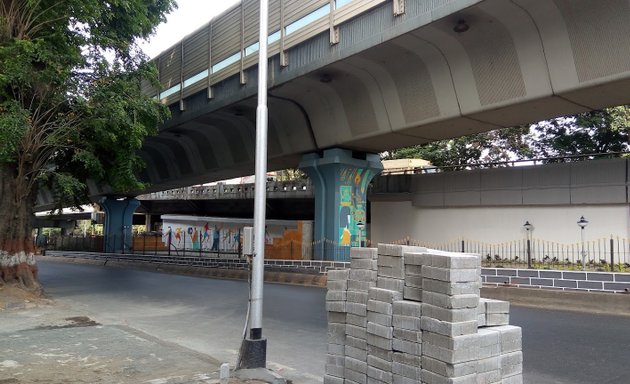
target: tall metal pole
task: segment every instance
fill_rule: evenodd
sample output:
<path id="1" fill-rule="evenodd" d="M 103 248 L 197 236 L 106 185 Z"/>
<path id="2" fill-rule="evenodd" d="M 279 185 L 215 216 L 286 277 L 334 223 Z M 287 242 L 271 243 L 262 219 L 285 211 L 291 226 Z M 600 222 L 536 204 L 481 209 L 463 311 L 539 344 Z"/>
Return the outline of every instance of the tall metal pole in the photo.
<path id="1" fill-rule="evenodd" d="M 268 113 L 267 101 L 268 45 L 267 39 L 268 33 L 268 0 L 260 0 L 259 56 L 258 73 L 258 99 L 256 127 L 255 190 L 254 225 L 254 250 L 251 297 L 250 339 L 255 340 L 262 339 L 262 319 L 263 299 L 265 236 L 266 181 L 267 163 L 267 147 Z"/>

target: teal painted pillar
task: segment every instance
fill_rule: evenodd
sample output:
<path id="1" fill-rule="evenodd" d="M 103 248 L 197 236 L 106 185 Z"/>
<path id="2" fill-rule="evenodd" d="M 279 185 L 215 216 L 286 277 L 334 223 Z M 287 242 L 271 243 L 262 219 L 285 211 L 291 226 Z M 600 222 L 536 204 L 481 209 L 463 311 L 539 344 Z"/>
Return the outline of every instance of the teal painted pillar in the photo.
<path id="1" fill-rule="evenodd" d="M 354 158 L 350 150 L 335 148 L 323 151 L 323 155 L 315 153 L 304 155 L 299 167 L 306 172 L 311 179 L 315 189 L 314 260 L 324 260 L 349 261 L 349 247 L 365 245 L 366 235 L 365 231 L 367 204 L 367 190 L 370 182 L 383 168 L 378 154 L 367 154 L 364 158 Z"/>
<path id="2" fill-rule="evenodd" d="M 132 231 L 133 213 L 140 204 L 138 200 L 134 198 L 121 198 L 105 197 L 99 202 L 105 212 L 104 235 L 104 252 L 124 253 L 130 250 L 132 245 Z"/>

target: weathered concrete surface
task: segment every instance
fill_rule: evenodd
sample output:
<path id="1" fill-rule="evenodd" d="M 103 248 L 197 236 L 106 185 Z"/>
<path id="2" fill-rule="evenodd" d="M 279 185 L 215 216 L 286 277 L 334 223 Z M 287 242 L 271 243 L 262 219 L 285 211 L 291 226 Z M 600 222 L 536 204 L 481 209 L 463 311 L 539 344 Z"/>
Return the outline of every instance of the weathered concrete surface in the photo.
<path id="1" fill-rule="evenodd" d="M 559 310 L 564 310 L 591 313 L 608 314 L 630 316 L 630 294 L 621 294 L 590 292 L 570 291 L 518 288 L 511 287 L 483 287 L 481 290 L 482 297 L 508 301 L 514 305 Z"/>

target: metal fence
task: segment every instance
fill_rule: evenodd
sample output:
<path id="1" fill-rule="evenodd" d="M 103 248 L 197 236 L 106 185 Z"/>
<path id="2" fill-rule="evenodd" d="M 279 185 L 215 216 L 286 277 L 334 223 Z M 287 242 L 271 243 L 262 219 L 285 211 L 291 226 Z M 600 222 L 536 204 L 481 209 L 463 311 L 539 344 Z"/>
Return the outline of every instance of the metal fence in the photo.
<path id="1" fill-rule="evenodd" d="M 491 243 L 465 239 L 459 239 L 444 243 L 434 243 L 414 239 L 407 237 L 392 243 L 419 246 L 451 252 L 461 252 L 478 254 L 482 255 L 482 265 L 488 267 L 530 267 L 540 269 L 583 269 L 582 262 L 583 254 L 584 258 L 585 269 L 601 271 L 625 271 L 630 270 L 630 240 L 617 237 L 605 238 L 577 243 L 566 244 L 540 239 L 530 239 L 529 247 L 526 239 L 515 240 L 499 243 Z"/>
<path id="2" fill-rule="evenodd" d="M 211 246 L 199 245 L 199 243 L 186 243 L 186 238 L 182 238 L 181 242 L 176 241 L 167 234 L 153 233 L 136 235 L 127 240 L 122 235 L 100 236 L 75 236 L 71 235 L 50 237 L 42 236 L 35 239 L 35 244 L 40 250 L 98 252 L 145 255 L 188 256 L 196 256 L 210 258 L 243 258 L 241 241 L 224 245 L 218 243 Z M 293 240 L 276 242 L 265 245 L 265 258 L 270 259 L 293 260 L 316 260 L 349 261 L 350 246 L 327 240 L 323 240 L 307 243 Z"/>

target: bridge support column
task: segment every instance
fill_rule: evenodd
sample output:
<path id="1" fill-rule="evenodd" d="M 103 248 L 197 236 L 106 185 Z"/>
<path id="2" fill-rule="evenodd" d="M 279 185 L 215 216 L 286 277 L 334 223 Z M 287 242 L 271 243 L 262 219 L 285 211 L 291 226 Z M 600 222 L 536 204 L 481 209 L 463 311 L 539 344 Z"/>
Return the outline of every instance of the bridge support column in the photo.
<path id="1" fill-rule="evenodd" d="M 132 229 L 133 213 L 140 204 L 138 200 L 134 198 L 114 198 L 109 196 L 104 198 L 99 202 L 105 212 L 104 235 L 104 252 L 124 253 L 130 250 L 132 245 Z"/>
<path id="2" fill-rule="evenodd" d="M 317 260 L 329 260 L 344 261 L 349 260 L 349 247 L 354 246 L 360 246 L 366 242 L 366 234 L 365 230 L 367 203 L 366 195 L 369 183 L 383 168 L 378 154 L 366 154 L 359 157 L 353 157 L 352 151 L 339 148 L 334 148 L 324 151 L 322 155 L 316 153 L 304 155 L 299 167 L 309 175 L 315 188 L 315 214 L 313 258 Z"/>

